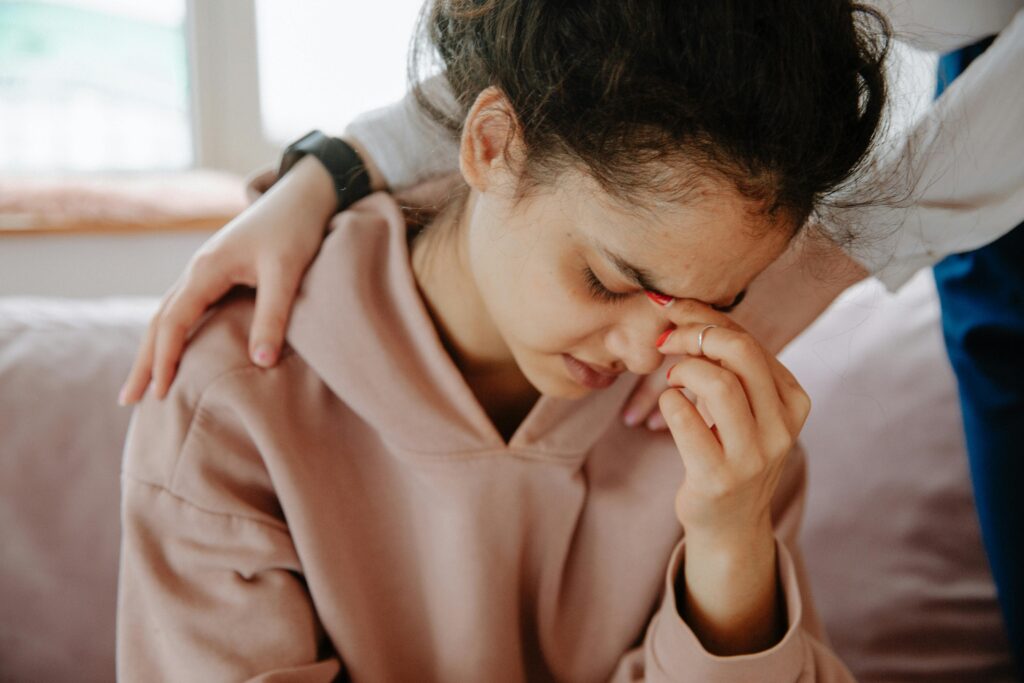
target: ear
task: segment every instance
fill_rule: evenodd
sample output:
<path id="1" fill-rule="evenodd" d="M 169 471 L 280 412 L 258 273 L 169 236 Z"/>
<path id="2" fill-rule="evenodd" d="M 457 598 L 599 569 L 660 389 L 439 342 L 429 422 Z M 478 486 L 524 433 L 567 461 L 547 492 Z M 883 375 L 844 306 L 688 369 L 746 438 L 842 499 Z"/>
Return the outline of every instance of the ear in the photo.
<path id="1" fill-rule="evenodd" d="M 512 151 L 518 147 L 519 139 L 515 129 L 515 119 L 511 106 L 500 90 L 491 85 L 479 94 L 465 119 L 461 140 L 459 161 L 462 175 L 470 187 L 482 192 L 508 182 L 513 176 L 513 165 L 510 158 Z"/>

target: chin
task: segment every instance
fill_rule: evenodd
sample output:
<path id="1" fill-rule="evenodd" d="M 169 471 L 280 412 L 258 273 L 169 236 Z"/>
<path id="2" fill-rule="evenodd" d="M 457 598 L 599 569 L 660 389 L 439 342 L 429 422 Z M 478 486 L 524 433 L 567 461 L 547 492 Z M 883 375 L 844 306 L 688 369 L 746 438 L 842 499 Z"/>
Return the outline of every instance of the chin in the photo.
<path id="1" fill-rule="evenodd" d="M 550 395 L 565 399 L 580 399 L 590 394 L 594 391 L 575 382 L 569 378 L 562 378 L 559 383 L 559 391 Z"/>
<path id="2" fill-rule="evenodd" d="M 554 353 L 521 347 L 513 351 L 513 356 L 520 370 L 525 378 L 539 394 L 549 397 L 570 400 L 582 398 L 590 394 L 593 390 L 576 382 L 566 371 L 561 353 Z"/>
<path id="3" fill-rule="evenodd" d="M 543 395 L 555 398 L 570 400 L 580 399 L 590 394 L 592 390 L 578 385 L 570 380 L 558 383 L 552 382 L 550 390 L 540 391 Z"/>
<path id="4" fill-rule="evenodd" d="M 528 371 L 523 371 L 526 378 L 540 394 L 554 398 L 573 400 L 581 398 L 591 393 L 591 389 L 581 385 L 565 374 L 561 368 L 562 364 L 561 357 L 557 356 L 557 365 L 552 363 L 542 368 L 535 367 Z"/>

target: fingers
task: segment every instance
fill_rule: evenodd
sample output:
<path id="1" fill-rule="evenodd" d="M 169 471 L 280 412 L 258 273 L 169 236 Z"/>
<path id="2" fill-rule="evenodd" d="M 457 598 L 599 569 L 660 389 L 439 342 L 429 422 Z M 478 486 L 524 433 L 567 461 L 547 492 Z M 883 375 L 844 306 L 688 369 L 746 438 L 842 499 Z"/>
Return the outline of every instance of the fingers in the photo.
<path id="1" fill-rule="evenodd" d="M 784 421 L 783 408 L 773 372 L 770 368 L 769 357 L 753 336 L 740 329 L 718 326 L 709 328 L 707 323 L 690 323 L 677 329 L 660 347 L 663 352 L 670 353 L 674 351 L 709 358 L 737 375 L 748 397 L 754 417 L 763 425 L 779 424 Z M 698 344 L 703 331 L 703 345 Z"/>
<path id="2" fill-rule="evenodd" d="M 669 373 L 669 385 L 675 387 L 686 387 L 691 390 L 702 400 L 716 427 L 718 438 L 726 454 L 736 456 L 760 450 L 757 426 L 745 390 L 736 374 L 705 359 L 686 356 L 674 364 Z M 694 405 L 694 413 L 700 414 Z M 682 400 L 687 400 L 680 394 Z M 666 414 L 666 420 L 671 424 Z"/>
<path id="3" fill-rule="evenodd" d="M 659 431 L 667 429 L 667 423 L 662 413 L 659 408 L 650 412 L 645 423 L 646 428 L 651 431 Z"/>
<path id="4" fill-rule="evenodd" d="M 167 304 L 158 316 L 159 320 L 155 339 L 153 361 L 153 374 L 154 392 L 159 399 L 165 396 L 173 379 L 189 333 L 210 306 L 228 292 L 235 283 L 226 269 L 200 265 L 207 261 L 196 260 L 194 266 L 188 270 L 181 284 L 168 300 Z"/>
<path id="5" fill-rule="evenodd" d="M 272 185 L 278 180 L 277 168 L 273 167 L 258 170 L 258 171 L 246 178 L 246 195 L 249 202 L 253 203 L 269 190 Z"/>
<path id="6" fill-rule="evenodd" d="M 723 458 L 722 447 L 693 404 L 676 388 L 661 392 L 659 399 L 659 406 L 685 466 L 688 479 L 692 475 L 704 481 L 708 481 L 720 464 Z"/>
<path id="7" fill-rule="evenodd" d="M 680 325 L 659 347 L 663 353 L 682 353 L 705 358 L 735 376 L 741 386 L 754 421 L 762 452 L 771 458 L 789 452 L 793 440 L 802 428 L 810 409 L 809 399 L 792 374 L 775 358 L 766 352 L 754 338 L 735 323 L 707 328 L 708 323 L 699 322 Z M 719 435 L 729 452 L 733 452 L 728 440 L 737 438 L 731 430 L 737 427 L 723 424 L 714 404 L 715 398 L 705 393 L 707 389 L 690 384 L 679 375 L 679 381 L 700 396 L 720 428 Z M 724 391 L 720 382 L 711 385 L 715 391 Z M 703 329 L 703 344 L 698 343 Z M 732 412 L 725 415 L 735 417 L 736 413 Z"/>
<path id="8" fill-rule="evenodd" d="M 775 357 L 769 356 L 769 364 L 777 388 L 784 407 L 784 412 L 790 433 L 795 436 L 801 431 L 810 413 L 811 407 L 811 400 L 809 396 L 792 373 Z"/>
<path id="9" fill-rule="evenodd" d="M 269 368 L 276 362 L 284 336 L 291 305 L 301 279 L 302 268 L 286 268 L 278 264 L 263 267 L 255 278 L 239 277 L 231 268 L 213 263 L 204 255 L 196 258 L 178 285 L 170 291 L 148 327 L 134 364 L 119 396 L 119 403 L 126 405 L 139 401 L 151 380 L 156 398 L 165 397 L 173 380 L 188 337 L 207 310 L 237 284 L 257 285 L 255 311 L 250 333 L 250 356 L 256 364 Z"/>
<path id="10" fill-rule="evenodd" d="M 128 376 L 119 393 L 118 403 L 123 406 L 129 405 L 138 402 L 150 381 L 152 369 L 154 344 L 159 316 L 159 308 L 147 327 L 133 365 L 130 370 Z"/>
<path id="11" fill-rule="evenodd" d="M 629 428 L 645 422 L 647 429 L 656 430 L 666 429 L 666 424 L 658 407 L 659 398 L 668 386 L 665 376 L 666 370 L 672 361 L 668 360 L 663 365 L 664 369 L 653 372 L 643 377 L 629 398 L 622 414 L 623 421 Z"/>
<path id="12" fill-rule="evenodd" d="M 275 364 L 284 338 L 291 307 L 294 301 L 302 273 L 302 269 L 292 269 L 277 264 L 260 269 L 254 316 L 250 331 L 250 355 L 254 363 L 263 367 L 270 367 Z"/>

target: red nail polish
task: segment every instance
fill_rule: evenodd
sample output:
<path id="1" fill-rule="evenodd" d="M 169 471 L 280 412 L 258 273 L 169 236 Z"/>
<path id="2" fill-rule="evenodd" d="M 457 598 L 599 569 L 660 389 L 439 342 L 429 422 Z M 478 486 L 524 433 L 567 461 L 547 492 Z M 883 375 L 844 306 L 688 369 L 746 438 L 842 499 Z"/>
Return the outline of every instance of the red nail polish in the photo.
<path id="1" fill-rule="evenodd" d="M 666 374 L 666 380 L 670 380 L 670 376 L 673 369 L 674 369 L 674 365 L 673 365 L 668 368 L 668 370 Z"/>
<path id="2" fill-rule="evenodd" d="M 670 335 L 675 331 L 675 327 L 669 327 L 660 335 L 656 341 L 656 347 L 660 348 L 667 340 Z"/>
<path id="3" fill-rule="evenodd" d="M 666 306 L 673 302 L 674 298 L 669 296 L 647 290 L 645 290 L 645 293 L 650 300 L 660 306 Z"/>

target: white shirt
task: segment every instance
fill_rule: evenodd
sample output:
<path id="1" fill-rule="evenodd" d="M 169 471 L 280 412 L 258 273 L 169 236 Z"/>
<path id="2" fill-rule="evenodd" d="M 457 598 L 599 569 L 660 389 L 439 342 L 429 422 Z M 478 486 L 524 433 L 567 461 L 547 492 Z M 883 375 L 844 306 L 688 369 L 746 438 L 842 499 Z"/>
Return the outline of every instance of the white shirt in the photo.
<path id="1" fill-rule="evenodd" d="M 930 267 L 947 255 L 979 248 L 1001 237 L 1024 219 L 1024 0 L 876 0 L 875 4 L 891 19 L 897 38 L 923 50 L 949 51 L 999 32 L 998 38 L 904 135 L 892 148 L 878 153 L 866 179 L 867 197 L 877 188 L 887 197 L 900 199 L 832 212 L 828 217 L 852 229 L 856 238 L 850 254 L 894 292 L 922 267 Z M 457 168 L 457 141 L 422 114 L 411 94 L 396 103 L 361 115 L 346 128 L 345 135 L 358 139 L 378 165 L 389 186 L 398 189 Z M 451 101 L 445 80 L 436 76 L 425 87 Z"/>

